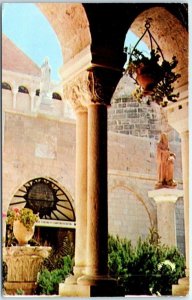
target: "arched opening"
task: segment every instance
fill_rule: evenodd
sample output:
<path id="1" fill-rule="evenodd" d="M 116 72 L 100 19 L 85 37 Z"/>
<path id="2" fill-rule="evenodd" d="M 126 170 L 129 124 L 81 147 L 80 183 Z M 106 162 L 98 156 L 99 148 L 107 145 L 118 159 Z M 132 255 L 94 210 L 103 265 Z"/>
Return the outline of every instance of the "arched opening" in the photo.
<path id="1" fill-rule="evenodd" d="M 2 89 L 11 90 L 12 90 L 10 84 L 6 82 L 2 82 Z"/>
<path id="2" fill-rule="evenodd" d="M 18 92 L 26 94 L 30 94 L 29 93 L 28 89 L 24 86 L 20 86 L 19 85 Z"/>
<path id="3" fill-rule="evenodd" d="M 18 208 L 20 209 L 24 207 L 32 209 L 34 213 L 39 213 L 40 221 L 36 224 L 35 228 L 35 232 L 32 244 L 37 244 L 45 246 L 59 247 L 61 237 L 63 241 L 66 235 L 70 235 L 70 237 L 73 241 L 74 245 L 75 227 L 75 214 L 74 209 L 72 204 L 73 200 L 69 193 L 56 182 L 46 178 L 40 177 L 31 180 L 27 182 L 20 187 L 14 195 L 9 206 L 11 208 Z M 12 229 L 7 224 L 6 241 L 7 246 L 13 245 L 17 243 L 12 233 Z"/>
<path id="4" fill-rule="evenodd" d="M 62 100 L 62 98 L 60 94 L 55 92 L 52 94 L 52 98 L 56 100 Z"/>

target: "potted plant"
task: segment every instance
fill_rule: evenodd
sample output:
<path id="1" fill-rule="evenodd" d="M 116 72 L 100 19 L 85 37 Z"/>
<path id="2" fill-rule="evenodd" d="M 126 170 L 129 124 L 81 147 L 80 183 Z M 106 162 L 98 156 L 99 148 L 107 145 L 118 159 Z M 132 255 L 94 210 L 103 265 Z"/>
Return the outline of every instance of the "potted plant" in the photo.
<path id="1" fill-rule="evenodd" d="M 150 104 L 151 100 L 163 106 L 167 105 L 168 101 L 176 102 L 178 97 L 179 97 L 179 93 L 176 94 L 172 92 L 174 89 L 172 85 L 181 75 L 174 72 L 173 69 L 177 66 L 178 62 L 174 55 L 171 62 L 165 60 L 159 48 L 150 50 L 150 57 L 145 56 L 142 52 L 135 48 L 132 51 L 127 53 L 130 55 L 129 61 L 127 67 L 125 71 L 131 78 L 133 78 L 136 84 L 136 88 L 134 92 L 133 91 L 133 95 L 140 103 L 146 95 L 148 99 L 147 103 Z M 159 61 L 162 56 L 161 62 Z"/>
<path id="2" fill-rule="evenodd" d="M 20 246 L 26 245 L 28 242 L 32 237 L 34 233 L 34 227 L 35 223 L 39 220 L 39 218 L 38 214 L 34 214 L 32 210 L 28 208 L 23 208 L 21 209 L 16 208 L 8 210 L 6 222 L 8 224 L 13 228 L 13 233 L 18 242 Z"/>

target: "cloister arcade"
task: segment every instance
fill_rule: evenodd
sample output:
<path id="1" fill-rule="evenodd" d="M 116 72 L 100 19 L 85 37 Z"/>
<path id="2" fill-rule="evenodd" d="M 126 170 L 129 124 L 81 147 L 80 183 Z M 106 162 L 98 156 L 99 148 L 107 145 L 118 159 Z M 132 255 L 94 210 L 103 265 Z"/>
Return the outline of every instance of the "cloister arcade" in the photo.
<path id="1" fill-rule="evenodd" d="M 69 277 L 60 287 L 60 296 L 90 296 L 94 295 L 105 296 L 114 296 L 115 282 L 108 276 L 107 257 L 108 219 L 108 182 L 107 175 L 108 169 L 107 142 L 108 138 L 107 127 L 107 111 L 111 103 L 111 99 L 119 81 L 122 77 L 127 56 L 124 52 L 124 43 L 127 32 L 130 28 L 137 36 L 141 36 L 146 18 L 151 18 L 151 28 L 165 56 L 169 60 L 174 54 L 178 59 L 178 65 L 176 70 L 181 76 L 174 87 L 180 94 L 178 102 L 168 105 L 165 109 L 167 113 L 169 125 L 173 127 L 181 136 L 184 200 L 185 236 L 186 266 L 186 278 L 189 274 L 189 153 L 188 147 L 189 139 L 188 116 L 188 13 L 186 4 L 172 3 L 82 3 L 36 3 L 38 7 L 48 20 L 56 33 L 62 49 L 63 59 L 63 65 L 60 71 L 62 79 L 62 93 L 61 97 L 69 100 L 76 115 L 76 152 L 75 197 L 76 230 L 75 241 L 75 257 L 74 276 Z"/>

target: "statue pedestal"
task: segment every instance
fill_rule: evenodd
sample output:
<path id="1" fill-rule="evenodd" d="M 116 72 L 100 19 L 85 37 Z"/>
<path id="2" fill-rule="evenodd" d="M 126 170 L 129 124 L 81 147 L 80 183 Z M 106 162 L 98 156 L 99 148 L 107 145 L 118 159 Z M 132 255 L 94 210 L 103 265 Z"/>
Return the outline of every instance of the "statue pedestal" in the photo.
<path id="1" fill-rule="evenodd" d="M 14 246 L 10 247 L 3 247 L 3 259 L 6 263 L 8 268 L 7 280 L 4 284 L 5 290 L 8 295 L 15 295 L 17 289 L 22 289 L 25 293 L 25 295 L 32 295 L 35 288 L 35 284 L 37 280 L 37 275 L 40 269 L 42 263 L 44 259 L 48 257 L 52 248 L 51 247 L 33 246 Z"/>
<path id="2" fill-rule="evenodd" d="M 158 232 L 161 238 L 161 242 L 169 246 L 175 246 L 177 245 L 176 236 L 176 231 L 175 210 L 175 204 L 178 198 L 183 196 L 183 190 L 174 189 L 168 188 L 163 188 L 161 189 L 156 189 L 148 192 L 149 197 L 154 199 L 156 203 L 157 207 L 157 226 Z"/>

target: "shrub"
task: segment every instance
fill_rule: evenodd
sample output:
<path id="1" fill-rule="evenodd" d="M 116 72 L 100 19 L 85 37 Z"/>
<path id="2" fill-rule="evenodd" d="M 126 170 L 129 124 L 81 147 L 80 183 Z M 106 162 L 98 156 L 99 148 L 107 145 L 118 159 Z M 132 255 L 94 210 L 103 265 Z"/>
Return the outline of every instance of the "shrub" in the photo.
<path id="1" fill-rule="evenodd" d="M 117 236 L 115 237 L 109 236 L 108 245 L 109 252 L 108 257 L 109 272 L 111 276 L 116 278 L 119 286 L 123 288 L 124 294 L 141 295 L 161 294 L 162 295 L 171 295 L 172 284 L 178 283 L 178 279 L 184 276 L 185 264 L 183 255 L 178 250 L 176 247 L 169 247 L 161 244 L 158 235 L 156 239 L 151 236 L 154 236 L 154 231 L 144 240 L 139 239 L 135 247 L 132 246 L 131 242 L 126 239 L 121 239 Z"/>
<path id="2" fill-rule="evenodd" d="M 59 257 L 59 260 L 60 268 L 56 268 L 51 270 L 52 271 L 49 270 L 44 266 L 40 272 L 37 279 L 37 283 L 36 294 L 40 295 L 42 294 L 49 295 L 58 294 L 59 284 L 60 283 L 65 280 L 66 277 L 71 273 L 72 273 L 73 263 L 73 259 L 68 255 L 69 256 L 65 256 L 62 258 Z"/>

